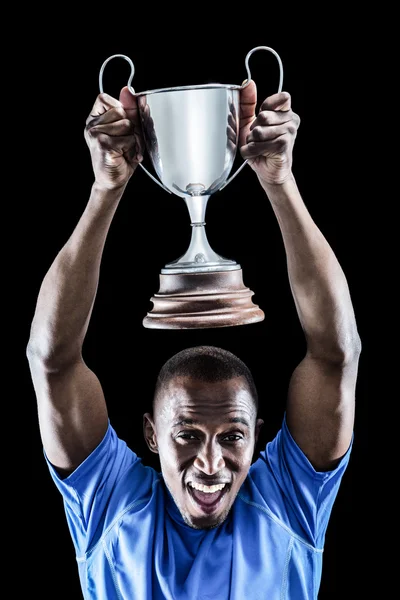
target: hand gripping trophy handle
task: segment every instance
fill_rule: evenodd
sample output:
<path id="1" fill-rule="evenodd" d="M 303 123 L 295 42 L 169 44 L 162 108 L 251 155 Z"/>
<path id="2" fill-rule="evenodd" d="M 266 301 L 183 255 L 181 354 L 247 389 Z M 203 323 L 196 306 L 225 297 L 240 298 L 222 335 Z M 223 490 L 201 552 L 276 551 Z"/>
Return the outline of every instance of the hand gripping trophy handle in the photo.
<path id="1" fill-rule="evenodd" d="M 265 50 L 273 53 L 277 59 L 279 64 L 280 74 L 278 93 L 282 91 L 283 81 L 283 66 L 280 57 L 276 51 L 269 47 L 265 46 L 258 46 L 249 51 L 245 59 L 245 65 L 248 77 L 245 84 L 239 87 L 243 90 L 250 82 L 251 78 L 251 74 L 249 66 L 249 59 L 253 53 L 259 50 Z M 103 84 L 103 76 L 105 67 L 110 60 L 119 57 L 124 59 L 130 64 L 131 70 L 130 76 L 127 84 L 132 94 L 136 93 L 134 89 L 131 85 L 135 71 L 134 65 L 132 61 L 128 56 L 121 54 L 115 54 L 105 60 L 100 70 L 99 77 L 99 85 L 100 93 L 104 93 Z M 173 193 L 161 182 L 157 179 L 144 167 L 142 163 L 139 163 L 140 166 L 152 180 L 169 193 Z M 219 187 L 219 191 L 223 189 L 235 178 L 248 162 L 248 160 L 246 160 L 229 179 L 227 179 L 223 185 Z"/>
<path id="2" fill-rule="evenodd" d="M 117 57 L 123 58 L 130 64 L 131 68 L 131 73 L 127 85 L 133 95 L 135 94 L 135 90 L 131 85 L 135 70 L 134 65 L 132 61 L 128 56 L 121 54 L 115 54 L 106 59 L 103 64 L 100 70 L 99 77 L 99 85 L 100 93 L 104 93 L 103 84 L 103 76 L 105 67 L 109 61 Z M 169 193 L 172 194 L 172 192 L 157 179 L 144 167 L 142 163 L 139 163 L 139 165 L 153 181 Z"/>
<path id="3" fill-rule="evenodd" d="M 283 67 L 282 62 L 279 56 L 276 51 L 269 47 L 265 46 L 259 46 L 252 49 L 247 55 L 245 59 L 245 64 L 248 76 L 245 84 L 240 87 L 243 89 L 250 83 L 251 78 L 251 74 L 249 66 L 249 60 L 251 55 L 256 51 L 261 50 L 265 50 L 273 53 L 277 59 L 279 64 L 280 74 L 278 93 L 282 92 L 283 80 Z M 220 190 L 224 189 L 239 173 L 244 167 L 248 162 L 246 159 L 245 161 L 237 170 L 220 188 Z"/>

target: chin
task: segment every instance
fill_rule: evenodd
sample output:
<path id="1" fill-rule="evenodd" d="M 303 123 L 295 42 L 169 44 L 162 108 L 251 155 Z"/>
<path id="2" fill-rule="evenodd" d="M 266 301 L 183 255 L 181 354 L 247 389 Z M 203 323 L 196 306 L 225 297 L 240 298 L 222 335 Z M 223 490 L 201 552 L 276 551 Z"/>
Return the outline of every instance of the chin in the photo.
<path id="1" fill-rule="evenodd" d="M 216 528 L 224 522 L 226 518 L 226 516 L 218 518 L 217 519 L 213 518 L 212 522 L 210 522 L 210 518 L 194 518 L 190 517 L 189 520 L 187 516 L 182 515 L 186 524 L 190 527 L 197 530 L 211 530 Z"/>
<path id="2" fill-rule="evenodd" d="M 183 513 L 181 512 L 182 517 L 187 525 L 193 529 L 202 530 L 209 530 L 214 529 L 221 525 L 227 518 L 229 514 L 231 507 L 229 507 L 219 514 L 199 516 L 195 516 L 188 512 Z"/>

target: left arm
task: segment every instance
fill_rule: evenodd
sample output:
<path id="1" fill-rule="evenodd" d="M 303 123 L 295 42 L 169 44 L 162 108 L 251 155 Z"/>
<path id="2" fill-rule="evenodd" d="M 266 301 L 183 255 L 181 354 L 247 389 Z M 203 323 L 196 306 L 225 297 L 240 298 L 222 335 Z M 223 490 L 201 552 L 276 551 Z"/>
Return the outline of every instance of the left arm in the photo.
<path id="1" fill-rule="evenodd" d="M 241 132 L 241 155 L 248 159 L 269 199 L 280 228 L 286 252 L 289 280 L 298 315 L 307 341 L 306 355 L 294 371 L 290 381 L 287 406 L 287 422 L 292 436 L 315 468 L 320 471 L 333 469 L 349 447 L 353 431 L 355 407 L 355 389 L 361 344 L 346 278 L 332 249 L 312 219 L 301 197 L 292 172 L 292 151 L 300 119 L 291 111 L 289 95 L 284 93 L 275 95 L 264 101 L 257 119 L 254 115 L 256 97 L 253 83 L 242 91 Z"/>
<path id="2" fill-rule="evenodd" d="M 330 246 L 313 221 L 302 200 L 294 180 L 290 180 L 278 186 L 261 183 L 269 198 L 280 227 L 286 252 L 289 280 L 299 319 L 305 335 L 307 344 L 306 355 L 294 371 L 290 381 L 287 405 L 287 423 L 292 435 L 297 443 L 317 470 L 330 470 L 346 452 L 350 444 L 354 425 L 355 391 L 360 345 L 354 313 L 346 278 Z"/>

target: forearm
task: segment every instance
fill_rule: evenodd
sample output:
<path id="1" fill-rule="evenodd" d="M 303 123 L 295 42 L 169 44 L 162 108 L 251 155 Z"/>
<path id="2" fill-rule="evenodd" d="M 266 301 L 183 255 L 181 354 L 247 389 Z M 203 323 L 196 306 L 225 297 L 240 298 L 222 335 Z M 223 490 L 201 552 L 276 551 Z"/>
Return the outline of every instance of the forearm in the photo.
<path id="1" fill-rule="evenodd" d="M 267 194 L 281 230 L 286 253 L 289 279 L 298 315 L 307 340 L 308 351 L 316 357 L 332 361 L 347 361 L 359 350 L 359 341 L 354 313 L 346 278 L 338 261 L 327 241 L 312 219 L 301 197 L 294 178 L 281 185 L 272 186 L 259 181 Z"/>
<path id="2" fill-rule="evenodd" d="M 84 212 L 71 236 L 53 262 L 42 283 L 39 293 L 28 346 L 28 355 L 35 355 L 45 362 L 52 368 L 57 368 L 61 365 L 69 362 L 80 356 L 84 339 L 87 329 L 98 287 L 100 265 L 106 238 L 114 215 L 124 190 L 125 186 L 115 190 L 101 190 L 95 184 L 92 188 L 89 201 Z"/>

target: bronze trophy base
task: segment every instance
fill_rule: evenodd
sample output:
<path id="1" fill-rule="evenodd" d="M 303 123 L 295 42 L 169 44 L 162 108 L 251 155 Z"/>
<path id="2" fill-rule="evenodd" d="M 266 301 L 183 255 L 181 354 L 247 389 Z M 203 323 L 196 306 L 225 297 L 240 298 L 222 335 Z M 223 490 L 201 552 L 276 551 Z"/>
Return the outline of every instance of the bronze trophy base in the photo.
<path id="1" fill-rule="evenodd" d="M 228 271 L 197 273 L 160 274 L 160 289 L 151 299 L 153 308 L 143 320 L 143 327 L 157 329 L 191 329 L 224 327 L 248 324 L 262 321 L 265 317 L 264 312 L 256 305 L 252 301 L 253 292 L 243 284 L 242 269 Z"/>

